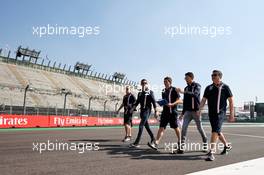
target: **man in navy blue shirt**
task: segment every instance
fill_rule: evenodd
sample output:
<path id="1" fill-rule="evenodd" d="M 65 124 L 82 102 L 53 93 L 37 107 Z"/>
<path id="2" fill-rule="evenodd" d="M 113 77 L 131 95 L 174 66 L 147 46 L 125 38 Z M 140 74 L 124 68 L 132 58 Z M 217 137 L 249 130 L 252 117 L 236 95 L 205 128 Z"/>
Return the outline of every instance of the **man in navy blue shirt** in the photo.
<path id="1" fill-rule="evenodd" d="M 187 85 L 184 89 L 184 91 L 180 89 L 179 88 L 180 93 L 184 93 L 183 106 L 183 110 L 181 115 L 180 118 L 183 118 L 182 134 L 181 145 L 182 143 L 181 149 L 177 152 L 183 154 L 184 152 L 184 145 L 186 141 L 187 129 L 189 124 L 193 119 L 195 122 L 198 130 L 202 138 L 203 144 L 203 148 L 204 152 L 206 150 L 207 142 L 207 137 L 204 130 L 202 126 L 201 115 L 199 115 L 200 98 L 200 94 L 201 88 L 200 84 L 195 82 L 193 79 L 194 79 L 194 74 L 191 72 L 187 72 L 185 75 L 185 80 L 187 84 Z"/>
<path id="2" fill-rule="evenodd" d="M 141 90 L 138 94 L 137 99 L 131 110 L 131 113 L 140 103 L 140 115 L 141 121 L 140 121 L 138 134 L 136 139 L 135 142 L 129 145 L 130 148 L 139 147 L 139 143 L 141 138 L 144 126 L 145 126 L 146 129 L 151 139 L 151 142 L 155 140 L 153 133 L 150 128 L 148 121 L 149 117 L 151 113 L 152 106 L 154 107 L 155 115 L 156 116 L 157 116 L 156 103 L 153 91 L 148 88 L 148 83 L 146 79 L 142 79 L 141 81 L 141 85 L 142 89 Z"/>
<path id="3" fill-rule="evenodd" d="M 225 84 L 221 81 L 222 77 L 222 72 L 218 70 L 214 70 L 212 73 L 211 77 L 212 77 L 213 84 L 210 85 L 206 87 L 203 98 L 200 105 L 200 109 L 199 114 L 207 101 L 209 118 L 212 129 L 212 131 L 210 149 L 209 153 L 207 155 L 206 161 L 212 161 L 216 158 L 214 156 L 215 148 L 218 138 L 224 145 L 224 149 L 221 153 L 222 155 L 227 154 L 229 150 L 230 151 L 232 147 L 231 146 L 226 140 L 221 130 L 224 119 L 226 117 L 227 99 L 229 103 L 230 112 L 229 121 L 234 121 L 234 109 L 233 96 L 231 91 L 228 85 Z"/>
<path id="4" fill-rule="evenodd" d="M 123 142 L 127 142 L 131 140 L 132 132 L 131 133 L 132 121 L 133 111 L 131 111 L 131 109 L 136 100 L 135 96 L 132 94 L 129 86 L 127 86 L 126 89 L 126 93 L 123 98 L 122 104 L 121 105 L 117 111 L 117 114 L 124 106 L 124 119 L 125 135 L 126 133 L 124 140 L 123 138 Z"/>
<path id="5" fill-rule="evenodd" d="M 172 86 L 172 79 L 169 77 L 165 77 L 164 80 L 164 84 L 165 88 L 162 93 L 162 99 L 166 101 L 168 103 L 163 106 L 163 110 L 161 116 L 160 122 L 160 126 L 158 131 L 156 140 L 153 140 L 153 142 L 149 142 L 148 145 L 151 148 L 155 150 L 159 149 L 158 148 L 158 145 L 163 135 L 167 125 L 168 125 L 169 122 L 171 128 L 174 129 L 175 132 L 178 139 L 178 147 L 179 149 L 180 137 L 180 130 L 178 126 L 177 120 L 178 116 L 176 109 L 178 104 L 183 102 L 180 100 L 180 96 L 176 88 Z M 177 152 L 179 150 L 178 148 Z"/>

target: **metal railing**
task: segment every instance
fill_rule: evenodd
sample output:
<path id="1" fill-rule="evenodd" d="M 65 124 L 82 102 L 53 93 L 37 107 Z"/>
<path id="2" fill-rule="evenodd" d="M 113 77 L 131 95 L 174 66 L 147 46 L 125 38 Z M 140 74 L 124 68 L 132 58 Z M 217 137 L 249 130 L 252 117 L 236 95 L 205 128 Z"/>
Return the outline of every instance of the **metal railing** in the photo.
<path id="1" fill-rule="evenodd" d="M 56 115 L 60 116 L 64 115 L 71 116 L 89 116 L 108 117 L 119 117 L 123 115 L 123 113 L 121 112 L 117 115 L 116 111 L 101 111 L 97 110 L 79 109 L 66 109 L 64 114 L 64 110 L 63 108 L 59 108 L 39 107 L 28 107 L 27 105 L 25 115 Z M 23 115 L 24 113 L 24 111 L 23 106 L 16 106 L 4 105 L 0 105 L 0 114 L 12 114 Z"/>

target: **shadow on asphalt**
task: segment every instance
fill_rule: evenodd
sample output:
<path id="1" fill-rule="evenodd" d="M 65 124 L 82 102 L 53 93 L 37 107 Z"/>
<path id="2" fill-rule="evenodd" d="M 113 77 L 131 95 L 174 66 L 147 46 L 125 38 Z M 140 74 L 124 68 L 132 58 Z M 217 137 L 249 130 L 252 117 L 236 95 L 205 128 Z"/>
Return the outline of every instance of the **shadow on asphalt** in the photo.
<path id="1" fill-rule="evenodd" d="M 129 149 L 128 144 L 123 143 L 119 140 L 101 139 L 80 139 L 78 140 L 68 140 L 71 142 L 96 142 L 100 143 L 100 151 L 105 151 L 114 158 L 120 158 L 129 157 L 132 159 L 140 159 L 161 160 L 200 160 L 204 159 L 205 153 L 201 153 L 200 151 L 196 151 L 188 152 L 184 154 L 172 154 L 169 152 L 165 152 L 165 150 L 161 148 L 162 151 L 156 151 L 149 148 L 142 144 L 140 148 L 130 148 Z M 116 144 L 112 142 L 117 142 L 120 144 Z"/>

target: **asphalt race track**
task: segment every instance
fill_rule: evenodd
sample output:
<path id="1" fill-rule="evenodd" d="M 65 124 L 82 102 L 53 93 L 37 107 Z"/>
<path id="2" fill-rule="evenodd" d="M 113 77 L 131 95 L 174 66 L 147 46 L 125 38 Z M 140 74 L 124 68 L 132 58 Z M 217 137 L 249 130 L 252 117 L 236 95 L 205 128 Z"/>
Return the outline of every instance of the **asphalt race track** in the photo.
<path id="1" fill-rule="evenodd" d="M 177 175 L 196 172 L 243 161 L 264 157 L 264 124 L 226 124 L 223 130 L 228 140 L 234 146 L 229 154 L 224 156 L 217 154 L 215 162 L 208 162 L 204 161 L 205 153 L 198 150 L 189 151 L 182 155 L 172 154 L 166 149 L 169 143 L 176 142 L 174 131 L 168 128 L 162 140 L 159 151 L 152 150 L 146 145 L 149 139 L 145 129 L 141 142 L 141 147 L 136 149 L 128 148 L 128 143 L 122 143 L 123 133 L 123 128 L 118 127 L 90 128 L 53 128 L 17 129 L 0 129 L 0 175 L 31 174 L 37 175 L 40 174 L 62 174 L 87 174 L 91 175 L 114 174 L 116 175 L 121 174 L 147 174 L 156 175 L 165 174 L 167 175 L 172 174 Z M 49 142 L 55 144 L 63 143 L 71 145 L 72 150 L 55 150 L 55 145 L 53 150 L 42 150 L 40 151 L 40 145 L 45 149 L 44 145 Z M 198 133 L 195 126 L 190 126 L 188 132 L 188 142 L 201 142 L 201 138 Z M 210 127 L 205 124 L 205 129 L 208 135 L 210 134 Z M 134 139 L 137 132 L 137 125 L 133 128 Z M 154 134 L 157 134 L 157 127 L 153 127 Z"/>

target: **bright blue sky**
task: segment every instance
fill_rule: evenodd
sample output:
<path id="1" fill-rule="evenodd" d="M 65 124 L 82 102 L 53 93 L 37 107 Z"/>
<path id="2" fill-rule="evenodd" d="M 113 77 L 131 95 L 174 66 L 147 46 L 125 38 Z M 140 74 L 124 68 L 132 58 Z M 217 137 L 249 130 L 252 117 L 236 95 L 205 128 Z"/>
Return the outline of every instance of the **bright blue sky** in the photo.
<path id="1" fill-rule="evenodd" d="M 256 95 L 259 101 L 264 101 L 263 86 L 264 82 L 263 69 L 264 62 L 263 58 L 264 46 L 263 22 L 264 14 L 263 10 L 264 2 L 260 0 L 236 0 L 232 1 L 228 0 L 217 1 L 207 0 L 173 0 L 159 1 L 150 0 L 146 1 L 140 0 L 127 1 L 121 0 L 99 0 L 65 1 L 61 0 L 55 1 L 50 0 L 42 1 L 24 0 L 7 0 L 1 2 L 0 21 L 0 47 L 5 49 L 6 45 L 13 51 L 20 45 L 41 50 L 44 58 L 46 54 L 50 59 L 73 65 L 76 61 L 80 61 L 92 64 L 96 71 L 112 74 L 116 71 L 126 73 L 128 78 L 138 82 L 142 78 L 148 78 L 152 84 L 162 84 L 163 77 L 168 75 L 174 78 L 174 86 L 185 87 L 183 79 L 185 71 L 194 71 L 197 80 L 204 87 L 211 83 L 210 74 L 213 69 L 221 69 L 225 75 L 223 81 L 229 84 L 234 94 L 237 105 L 242 105 L 244 101 L 255 100 Z M 231 26 L 232 34 L 228 36 L 220 36 L 213 38 L 206 36 L 182 36 L 172 39 L 164 35 L 164 26 L 175 26 L 180 24 L 204 26 L 208 25 L 219 26 Z M 100 26 L 100 35 L 81 38 L 70 36 L 52 36 L 40 38 L 32 35 L 32 26 L 46 26 L 47 24 L 69 26 Z"/>

